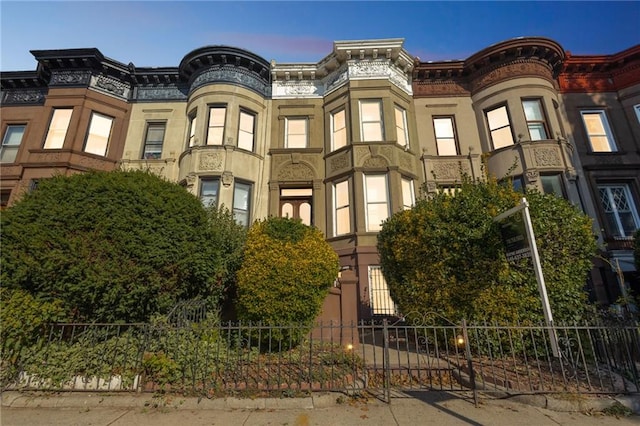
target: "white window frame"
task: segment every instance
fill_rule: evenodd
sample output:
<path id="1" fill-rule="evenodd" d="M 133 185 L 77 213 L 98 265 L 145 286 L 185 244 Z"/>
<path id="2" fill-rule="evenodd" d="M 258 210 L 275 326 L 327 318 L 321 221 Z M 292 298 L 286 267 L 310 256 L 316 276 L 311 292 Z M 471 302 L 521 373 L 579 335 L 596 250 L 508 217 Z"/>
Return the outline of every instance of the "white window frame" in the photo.
<path id="1" fill-rule="evenodd" d="M 160 159 L 162 156 L 162 150 L 166 133 L 166 122 L 148 122 L 145 134 L 145 138 L 143 150 L 142 159 Z M 150 140 L 150 131 L 155 130 L 159 131 L 160 127 L 162 130 L 162 138 L 159 140 Z"/>
<path id="2" fill-rule="evenodd" d="M 387 282 L 382 272 L 381 266 L 375 265 L 368 265 L 369 297 L 370 306 L 372 315 L 395 316 L 399 315 L 397 306 L 391 297 Z"/>
<path id="3" fill-rule="evenodd" d="M 203 205 L 203 206 L 216 208 L 218 207 L 220 192 L 220 178 L 209 178 L 208 177 L 200 179 L 200 184 L 199 197 Z M 214 185 L 210 188 L 205 188 L 206 185 Z M 215 188 L 213 195 L 210 193 Z M 206 189 L 207 193 L 204 193 Z"/>
<path id="4" fill-rule="evenodd" d="M 395 104 L 395 114 L 397 142 L 398 144 L 406 149 L 410 148 L 409 142 L 409 138 L 407 122 L 407 113 L 405 109 Z"/>
<path id="5" fill-rule="evenodd" d="M 543 140 L 547 140 L 550 138 L 549 131 L 544 108 L 543 103 L 541 98 L 523 98 L 521 102 L 531 142 L 532 141 Z M 534 101 L 539 109 L 538 113 L 541 117 L 540 119 L 536 119 L 533 117 L 527 117 L 527 108 L 525 108 L 525 103 L 533 103 Z M 545 138 L 539 138 L 532 133 L 532 129 L 539 129 L 541 128 L 544 133 Z"/>
<path id="6" fill-rule="evenodd" d="M 251 183 L 242 181 L 234 181 L 233 208 L 233 216 L 237 223 L 245 227 L 249 227 L 251 220 L 251 201 L 253 185 Z"/>
<path id="7" fill-rule="evenodd" d="M 640 104 L 638 104 L 634 106 L 635 113 L 639 124 L 640 124 Z"/>
<path id="8" fill-rule="evenodd" d="M 54 108 L 52 114 L 44 144 L 42 149 L 62 149 L 65 141 L 69 126 L 73 113 L 73 108 Z"/>
<path id="9" fill-rule="evenodd" d="M 601 208 L 605 216 L 605 220 L 608 224 L 607 214 L 611 213 L 616 225 L 616 229 L 609 230 L 613 233 L 614 238 L 630 238 L 640 226 L 640 220 L 634 199 L 628 184 L 624 183 L 610 183 L 606 184 L 597 184 Z M 635 229 L 627 234 L 621 221 L 619 207 L 616 203 L 616 198 L 611 191 L 615 189 L 621 190 L 629 207 L 624 213 L 630 213 L 635 226 Z M 607 212 L 602 200 L 602 191 L 605 191 L 608 203 L 612 208 L 611 212 Z"/>
<path id="10" fill-rule="evenodd" d="M 402 196 L 403 210 L 408 210 L 412 208 L 415 204 L 415 198 L 414 183 L 413 179 L 402 177 L 401 182 Z"/>
<path id="11" fill-rule="evenodd" d="M 0 147 L 0 163 L 15 163 L 16 158 L 26 130 L 26 124 L 8 124 L 5 130 L 1 146 Z M 22 129 L 19 136 L 19 140 L 15 135 L 17 134 L 11 130 L 19 128 Z"/>
<path id="12" fill-rule="evenodd" d="M 434 131 L 438 156 L 452 156 L 459 155 L 459 150 L 456 135 L 455 123 L 454 116 L 435 116 L 431 118 L 434 127 Z M 447 120 L 449 124 L 447 130 L 450 130 L 450 134 L 444 134 L 438 131 L 443 129 L 437 124 L 440 122 L 446 122 Z"/>
<path id="13" fill-rule="evenodd" d="M 366 232 L 377 232 L 381 230 L 382 226 L 382 222 L 388 218 L 390 214 L 389 207 L 389 186 L 387 174 L 364 174 L 363 177 L 364 180 L 365 212 Z M 372 209 L 379 206 L 386 206 L 386 216 L 382 217 L 381 218 L 380 222 L 372 222 Z M 377 179 L 384 178 L 384 190 L 382 194 L 373 192 L 374 187 L 373 182 L 374 179 L 379 180 Z"/>
<path id="14" fill-rule="evenodd" d="M 207 135 L 206 145 L 223 145 L 224 143 L 225 130 L 226 116 L 227 109 L 226 105 L 213 105 L 209 107 Z M 222 122 L 216 122 L 214 114 L 222 110 Z"/>
<path id="15" fill-rule="evenodd" d="M 285 117 L 285 148 L 308 148 L 309 132 L 309 121 L 307 117 Z M 295 131 L 295 127 L 294 123 L 299 123 L 302 122 L 304 126 L 304 131 L 301 133 L 292 133 Z M 301 137 L 302 143 L 298 142 L 294 142 L 297 138 L 295 137 Z"/>
<path id="16" fill-rule="evenodd" d="M 349 180 L 347 179 L 342 181 L 334 183 L 332 192 L 333 198 L 333 235 L 338 236 L 351 233 L 350 195 Z M 340 228 L 339 225 L 338 217 L 345 215 L 348 219 L 346 228 Z M 341 200 L 345 200 L 342 203 Z"/>
<path id="17" fill-rule="evenodd" d="M 196 145 L 196 132 L 197 120 L 197 116 L 196 112 L 193 112 L 189 117 L 189 126 L 188 147 L 192 147 Z"/>
<path id="18" fill-rule="evenodd" d="M 378 99 L 369 99 L 365 100 L 360 100 L 359 104 L 360 108 L 360 118 L 361 140 L 364 142 L 377 142 L 385 140 L 384 126 L 383 119 L 383 111 L 382 100 Z M 378 117 L 374 119 L 366 120 L 363 114 L 363 106 L 368 105 L 372 105 L 375 104 L 378 106 Z M 368 138 L 365 129 L 373 125 L 376 126 L 380 134 L 380 138 Z"/>
<path id="19" fill-rule="evenodd" d="M 591 151 L 596 153 L 601 152 L 607 153 L 608 152 L 617 152 L 617 147 L 614 139 L 613 134 L 604 109 L 591 109 L 580 111 L 586 135 L 590 145 Z M 584 116 L 598 116 L 600 119 L 600 123 L 604 132 L 603 134 L 595 134 L 590 133 Z M 607 147 L 596 147 L 592 138 L 596 138 L 596 137 L 600 138 L 605 137 L 607 142 Z"/>
<path id="20" fill-rule="evenodd" d="M 238 138 L 238 148 L 243 149 L 247 151 L 253 152 L 255 147 L 256 114 L 245 109 L 241 109 L 239 115 Z M 249 131 L 249 126 L 247 125 L 246 120 L 251 120 L 251 128 Z"/>
<path id="21" fill-rule="evenodd" d="M 508 109 L 506 103 L 505 105 L 501 105 L 485 111 L 486 118 L 492 144 L 494 150 L 513 145 L 514 143 L 513 133 Z M 506 125 L 501 122 L 496 122 L 496 120 L 491 117 L 498 117 L 494 114 L 501 110 L 504 110 L 504 115 L 506 118 Z M 508 129 L 509 140 L 502 140 L 502 138 L 497 138 L 498 135 L 504 135 L 504 129 Z M 497 118 L 503 118 L 502 116 Z"/>
<path id="22" fill-rule="evenodd" d="M 337 111 L 336 111 L 331 114 L 331 151 L 334 151 L 347 145 L 347 129 L 346 114 L 346 110 L 347 109 L 343 108 Z M 337 127 L 336 125 L 337 119 L 340 114 L 342 117 L 342 127 Z"/>
<path id="23" fill-rule="evenodd" d="M 105 156 L 107 153 L 114 122 L 114 118 L 94 111 L 92 112 L 86 139 L 83 150 L 84 152 L 101 156 Z M 106 126 L 108 121 L 108 131 L 105 132 Z"/>

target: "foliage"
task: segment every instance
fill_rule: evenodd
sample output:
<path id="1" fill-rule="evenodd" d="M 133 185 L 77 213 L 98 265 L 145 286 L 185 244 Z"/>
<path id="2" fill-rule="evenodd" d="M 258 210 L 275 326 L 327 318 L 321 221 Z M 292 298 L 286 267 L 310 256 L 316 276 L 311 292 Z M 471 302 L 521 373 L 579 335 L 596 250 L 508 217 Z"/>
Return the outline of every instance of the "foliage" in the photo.
<path id="1" fill-rule="evenodd" d="M 635 261 L 636 271 L 640 271 L 640 229 L 639 229 L 635 232 L 634 239 L 634 257 Z"/>
<path id="2" fill-rule="evenodd" d="M 19 289 L 15 290 L 0 288 L 0 328 L 1 356 L 6 367 L 13 365 L 19 360 L 22 349 L 35 343 L 47 324 L 65 320 L 65 312 L 59 299 L 50 302 L 37 300 L 31 294 Z"/>
<path id="3" fill-rule="evenodd" d="M 283 347 L 295 346 L 303 336 L 319 313 L 329 289 L 337 276 L 339 266 L 337 255 L 328 244 L 319 230 L 302 224 L 299 220 L 272 217 L 263 221 L 256 221 L 248 232 L 244 262 L 238 274 L 236 309 L 240 320 L 272 325 L 303 324 L 309 327 L 290 329 L 284 327 L 275 330 L 264 337 L 263 342 L 267 340 Z"/>
<path id="4" fill-rule="evenodd" d="M 210 218 L 198 199 L 176 184 L 168 182 L 150 173 L 138 171 L 91 172 L 42 180 L 37 189 L 25 195 L 23 199 L 2 213 L 2 286 L 24 289 L 41 300 L 61 299 L 68 313 L 77 321 L 126 322 L 145 321 L 157 312 L 165 312 L 179 300 L 198 298 L 217 304 L 238 260 L 234 256 L 230 261 L 218 243 L 227 236 L 223 231 L 213 231 L 210 225 L 226 221 L 226 215 L 211 213 Z"/>
<path id="5" fill-rule="evenodd" d="M 531 259 L 525 258 L 511 264 L 507 262 L 498 224 L 493 221 L 493 217 L 517 205 L 522 196 L 508 185 L 500 184 L 493 178 L 475 182 L 466 177 L 454 196 L 442 193 L 418 201 L 413 209 L 399 212 L 386 221 L 378 237 L 381 264 L 393 298 L 405 314 L 415 312 L 423 316 L 426 311 L 433 311 L 453 321 L 463 319 L 507 323 L 540 322 L 543 318 L 542 307 Z M 551 195 L 530 191 L 526 195 L 553 315 L 556 322 L 572 321 L 583 318 L 588 308 L 586 294 L 583 289 L 596 247 L 592 232 L 590 219 L 564 200 Z"/>

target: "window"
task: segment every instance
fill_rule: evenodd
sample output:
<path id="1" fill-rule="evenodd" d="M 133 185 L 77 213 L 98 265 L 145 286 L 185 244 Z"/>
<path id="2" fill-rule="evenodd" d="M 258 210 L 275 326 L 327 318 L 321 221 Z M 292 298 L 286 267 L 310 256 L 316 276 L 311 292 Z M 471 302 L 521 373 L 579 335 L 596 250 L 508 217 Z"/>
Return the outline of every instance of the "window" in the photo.
<path id="1" fill-rule="evenodd" d="M 440 117 L 438 118 L 433 118 L 437 149 L 438 155 L 442 156 L 455 155 L 459 154 L 455 136 L 453 117 Z"/>
<path id="2" fill-rule="evenodd" d="M 331 150 L 333 151 L 345 146 L 346 146 L 347 142 L 346 123 L 346 113 L 344 109 L 331 114 Z"/>
<path id="3" fill-rule="evenodd" d="M 397 315 L 397 308 L 394 302 L 391 298 L 388 286 L 383 274 L 381 266 L 368 266 L 369 284 L 369 296 L 372 315 Z"/>
<path id="4" fill-rule="evenodd" d="M 312 225 L 312 188 L 282 188 L 280 195 L 280 213 L 281 217 L 286 217 L 299 219 L 306 225 Z"/>
<path id="5" fill-rule="evenodd" d="M 165 134 L 166 123 L 148 123 L 143 154 L 143 159 L 157 159 L 161 158 L 163 142 Z"/>
<path id="6" fill-rule="evenodd" d="M 637 119 L 640 124 L 640 104 L 636 105 L 635 104 L 634 108 L 637 118 Z"/>
<path id="7" fill-rule="evenodd" d="M 334 236 L 350 233 L 351 230 L 350 225 L 350 215 L 349 192 L 349 181 L 347 180 L 333 184 L 333 207 L 334 211 L 333 220 L 333 231 Z"/>
<path id="8" fill-rule="evenodd" d="M 617 149 L 604 110 L 594 110 L 592 111 L 581 111 L 581 113 L 585 126 L 588 138 L 593 152 L 615 152 Z"/>
<path id="9" fill-rule="evenodd" d="M 106 155 L 109 140 L 113 121 L 113 118 L 97 113 L 93 112 L 90 121 L 89 130 L 85 144 L 84 150 L 85 152 L 102 156 Z"/>
<path id="10" fill-rule="evenodd" d="M 240 114 L 239 130 L 238 141 L 238 148 L 240 148 L 249 151 L 253 151 L 254 147 L 254 139 L 255 119 L 255 115 L 251 113 L 245 111 L 241 111 Z"/>
<path id="11" fill-rule="evenodd" d="M 8 207 L 11 194 L 11 190 L 1 190 L 0 193 L 0 210 L 3 210 Z"/>
<path id="12" fill-rule="evenodd" d="M 561 198 L 565 198 L 561 174 L 554 174 L 552 175 L 540 175 L 540 178 L 544 193 L 549 194 L 553 194 Z"/>
<path id="13" fill-rule="evenodd" d="M 522 101 L 523 108 L 531 141 L 544 140 L 548 139 L 548 135 L 547 126 L 544 113 L 540 99 L 530 99 Z"/>
<path id="14" fill-rule="evenodd" d="M 375 141 L 380 141 L 384 140 L 383 135 L 384 134 L 382 118 L 382 104 L 380 100 L 368 100 L 364 101 L 360 101 L 361 129 L 362 137 L 362 141 L 366 142 Z"/>
<path id="15" fill-rule="evenodd" d="M 209 109 L 209 121 L 207 137 L 207 145 L 223 145 L 224 130 L 226 113 L 226 106 L 214 106 Z"/>
<path id="16" fill-rule="evenodd" d="M 306 148 L 308 139 L 308 118 L 285 118 L 285 133 L 286 137 L 285 142 L 285 148 Z"/>
<path id="17" fill-rule="evenodd" d="M 189 124 L 189 137 L 188 139 L 189 143 L 189 147 L 193 147 L 196 143 L 196 139 L 195 135 L 197 122 L 197 118 L 195 113 L 193 113 L 189 118 L 190 123 Z"/>
<path id="18" fill-rule="evenodd" d="M 608 184 L 606 185 L 598 185 L 601 204 L 605 214 L 605 218 L 610 231 L 614 237 L 631 237 L 638 228 L 640 222 L 638 218 L 638 214 L 630 192 L 629 186 L 625 184 Z"/>
<path id="19" fill-rule="evenodd" d="M 44 149 L 60 149 L 64 146 L 64 141 L 70 121 L 73 109 L 54 109 L 52 117 L 44 144 Z"/>
<path id="20" fill-rule="evenodd" d="M 200 187 L 200 197 L 202 204 L 206 207 L 217 207 L 218 205 L 219 179 L 209 178 L 211 179 L 202 179 Z"/>
<path id="21" fill-rule="evenodd" d="M 15 162 L 18 150 L 24 135 L 26 125 L 8 125 L 5 132 L 0 150 L 0 163 L 11 163 Z"/>
<path id="22" fill-rule="evenodd" d="M 371 232 L 380 231 L 383 221 L 388 218 L 389 214 L 388 198 L 387 179 L 387 175 L 364 175 L 366 220 L 366 227 L 367 231 Z"/>
<path id="23" fill-rule="evenodd" d="M 498 149 L 506 146 L 513 145 L 514 141 L 506 106 L 502 106 L 486 112 L 491 138 L 493 145 L 493 149 Z"/>
<path id="24" fill-rule="evenodd" d="M 396 128 L 397 140 L 398 144 L 406 148 L 409 148 L 409 143 L 407 125 L 407 119 L 406 110 L 396 105 L 395 108 L 395 114 Z"/>
<path id="25" fill-rule="evenodd" d="M 406 178 L 402 178 L 401 184 L 402 190 L 402 195 L 403 209 L 406 210 L 411 209 L 415 203 L 415 198 L 413 180 Z"/>
<path id="26" fill-rule="evenodd" d="M 236 180 L 234 189 L 233 208 L 233 214 L 237 223 L 248 228 L 249 225 L 250 213 L 250 207 L 251 185 L 247 183 L 237 182 Z"/>

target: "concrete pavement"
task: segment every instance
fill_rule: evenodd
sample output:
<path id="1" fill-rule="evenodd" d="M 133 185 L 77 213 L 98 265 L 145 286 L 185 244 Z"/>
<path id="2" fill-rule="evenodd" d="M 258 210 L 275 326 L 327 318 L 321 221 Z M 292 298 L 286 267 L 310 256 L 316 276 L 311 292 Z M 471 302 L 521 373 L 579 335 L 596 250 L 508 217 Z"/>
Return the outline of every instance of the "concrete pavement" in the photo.
<path id="1" fill-rule="evenodd" d="M 577 425 L 584 426 L 607 425 L 640 425 L 640 416 L 617 417 L 597 412 L 597 406 L 582 399 L 565 399 L 565 403 L 549 403 L 550 399 L 542 396 L 521 399 L 526 405 L 514 399 L 496 399 L 482 398 L 476 409 L 470 394 L 427 391 L 396 395 L 390 405 L 373 398 L 351 398 L 339 393 L 316 394 L 307 398 L 229 398 L 207 399 L 172 397 L 156 397 L 148 394 L 106 395 L 98 393 L 62 393 L 56 394 L 8 392 L 2 393 L 1 426 L 76 425 L 111 426 L 136 425 L 144 426 L 259 425 L 307 426 L 314 425 L 349 426 L 358 425 L 379 426 L 452 425 L 538 426 Z M 553 406 L 558 409 L 578 409 L 580 403 L 584 412 L 555 411 L 543 406 Z M 602 407 L 612 406 L 605 399 Z"/>

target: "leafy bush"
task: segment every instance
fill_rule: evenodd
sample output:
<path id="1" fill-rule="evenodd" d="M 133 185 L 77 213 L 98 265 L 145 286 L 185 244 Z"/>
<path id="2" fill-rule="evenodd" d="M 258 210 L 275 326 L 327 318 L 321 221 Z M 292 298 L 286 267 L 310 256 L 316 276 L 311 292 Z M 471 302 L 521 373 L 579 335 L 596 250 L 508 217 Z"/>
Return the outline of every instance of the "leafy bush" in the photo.
<path id="1" fill-rule="evenodd" d="M 319 230 L 305 225 L 298 220 L 273 217 L 263 221 L 258 221 L 249 229 L 245 250 L 244 262 L 238 274 L 236 307 L 239 319 L 244 321 L 259 322 L 270 325 L 303 324 L 308 328 L 279 328 L 262 337 L 261 342 L 283 347 L 295 346 L 309 330 L 313 321 L 318 315 L 329 289 L 337 276 L 339 266 L 337 255 L 328 244 Z"/>
<path id="2" fill-rule="evenodd" d="M 157 312 L 165 312 L 179 300 L 198 298 L 209 300 L 212 305 L 217 305 L 238 259 L 228 260 L 224 245 L 219 242 L 227 236 L 210 225 L 226 220 L 224 215 L 207 214 L 199 200 L 179 186 L 149 173 L 137 171 L 92 172 L 67 176 L 59 176 L 41 181 L 37 190 L 25 194 L 24 198 L 2 214 L 2 284 L 9 288 L 22 288 L 42 300 L 60 299 L 75 321 L 126 322 L 145 321 Z"/>
<path id="3" fill-rule="evenodd" d="M 462 319 L 508 323 L 521 322 L 539 322 L 543 320 L 542 307 L 531 260 L 526 258 L 511 264 L 507 263 L 498 225 L 492 220 L 496 215 L 517 205 L 522 194 L 491 179 L 482 182 L 465 179 L 460 190 L 453 196 L 443 193 L 418 201 L 413 209 L 397 213 L 385 222 L 378 238 L 381 264 L 393 298 L 405 314 L 417 313 L 417 318 L 432 310 L 455 322 Z M 590 219 L 567 202 L 554 196 L 531 191 L 526 194 L 554 319 L 557 323 L 584 318 L 588 308 L 584 285 L 595 249 Z"/>

